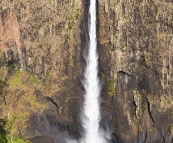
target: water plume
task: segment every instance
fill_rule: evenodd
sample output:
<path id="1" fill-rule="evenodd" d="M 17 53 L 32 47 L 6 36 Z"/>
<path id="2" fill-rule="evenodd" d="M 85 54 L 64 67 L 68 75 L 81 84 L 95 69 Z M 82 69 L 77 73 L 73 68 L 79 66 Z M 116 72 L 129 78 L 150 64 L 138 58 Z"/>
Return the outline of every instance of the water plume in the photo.
<path id="1" fill-rule="evenodd" d="M 99 99 L 101 87 L 100 85 L 100 81 L 98 75 L 98 59 L 97 46 L 96 27 L 96 0 L 91 0 L 90 2 L 89 13 L 90 17 L 89 18 L 89 46 L 88 55 L 86 59 L 86 67 L 84 75 L 84 80 L 83 84 L 85 89 L 85 95 L 84 97 L 85 99 L 83 107 L 82 120 L 82 124 L 84 131 L 84 135 L 80 142 L 83 143 L 105 143 L 106 141 L 103 136 L 103 134 L 100 129 L 99 127 L 100 119 L 100 114 Z"/>

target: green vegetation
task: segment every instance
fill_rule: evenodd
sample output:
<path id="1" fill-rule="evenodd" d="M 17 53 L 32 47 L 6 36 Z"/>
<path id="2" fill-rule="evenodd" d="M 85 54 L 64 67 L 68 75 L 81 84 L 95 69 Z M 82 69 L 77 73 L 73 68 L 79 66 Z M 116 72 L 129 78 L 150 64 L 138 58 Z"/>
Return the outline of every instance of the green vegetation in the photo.
<path id="1" fill-rule="evenodd" d="M 0 102 L 4 102 L 5 104 L 6 100 L 5 102 L 6 90 L 7 86 L 8 88 L 7 78 L 3 79 L 5 80 L 1 79 L 0 80 Z"/>
<path id="2" fill-rule="evenodd" d="M 18 118 L 17 114 L 13 113 L 8 120 L 6 126 L 6 130 L 13 134 L 17 133 L 16 122 L 17 118 Z"/>
<path id="3" fill-rule="evenodd" d="M 13 139 L 13 143 L 29 143 L 29 141 L 28 140 L 24 140 L 20 138 L 16 137 L 18 138 Z"/>
<path id="4" fill-rule="evenodd" d="M 69 109 L 69 104 L 68 106 L 69 102 L 70 98 L 71 100 L 71 96 L 67 96 L 65 102 L 65 111 L 64 109 L 65 113 L 68 113 Z"/>
<path id="5" fill-rule="evenodd" d="M 16 70 L 13 77 L 10 81 L 10 86 L 13 87 L 17 85 L 21 84 L 21 80 L 19 76 L 20 71 L 18 70 Z"/>
<path id="6" fill-rule="evenodd" d="M 12 143 L 29 143 L 29 141 L 28 140 L 24 140 L 18 137 L 17 137 L 13 139 L 10 138 L 9 135 L 8 135 L 6 130 L 5 129 L 8 123 L 7 121 L 1 118 L 0 119 L 0 143 L 11 143 L 11 140 L 14 142 Z M 13 116 L 12 117 L 12 118 L 16 118 L 16 115 L 15 115 Z"/>
<path id="7" fill-rule="evenodd" d="M 17 137 L 13 139 L 8 136 L 6 142 L 3 143 L 29 143 L 29 141 L 28 140 L 24 140 L 18 137 Z"/>
<path id="8" fill-rule="evenodd" d="M 77 20 L 79 18 L 80 14 L 80 9 L 76 9 L 75 14 L 75 19 Z"/>
<path id="9" fill-rule="evenodd" d="M 76 17 L 75 15 L 76 21 L 79 17 L 79 13 L 76 13 Z"/>
<path id="10" fill-rule="evenodd" d="M 3 59 L 3 53 L 0 49 L 0 63 Z M 0 40 L 1 42 L 1 38 Z"/>
<path id="11" fill-rule="evenodd" d="M 152 57 L 150 53 L 148 53 L 144 55 L 141 55 L 140 59 L 142 67 L 143 68 L 147 67 L 151 67 L 152 65 Z"/>
<path id="12" fill-rule="evenodd" d="M 105 75 L 102 71 L 101 78 L 104 79 L 105 77 Z"/>
<path id="13" fill-rule="evenodd" d="M 7 134 L 5 128 L 6 123 L 7 121 L 3 119 L 0 118 L 0 142 L 3 143 L 7 143 Z"/>
<path id="14" fill-rule="evenodd" d="M 72 11 L 72 13 L 68 18 L 68 22 L 69 20 L 68 25 L 68 29 L 71 30 L 75 24 L 76 20 L 78 20 L 80 15 L 80 9 L 76 9 Z"/>
<path id="15" fill-rule="evenodd" d="M 109 79 L 108 82 L 109 86 L 108 88 L 108 92 L 112 97 L 114 95 L 115 91 L 115 84 L 113 79 Z"/>
<path id="16" fill-rule="evenodd" d="M 35 82 L 33 83 L 38 83 L 38 80 L 36 76 L 35 75 L 31 75 L 31 81 Z"/>
<path id="17" fill-rule="evenodd" d="M 15 120 L 17 118 L 17 114 L 14 113 L 11 118 L 13 119 L 11 120 Z"/>
<path id="18" fill-rule="evenodd" d="M 47 75 L 47 79 L 49 82 L 53 73 L 53 68 L 51 68 L 48 73 Z"/>
<path id="19" fill-rule="evenodd" d="M 112 46 L 111 51 L 114 52 L 115 50 L 114 46 L 113 48 Z"/>

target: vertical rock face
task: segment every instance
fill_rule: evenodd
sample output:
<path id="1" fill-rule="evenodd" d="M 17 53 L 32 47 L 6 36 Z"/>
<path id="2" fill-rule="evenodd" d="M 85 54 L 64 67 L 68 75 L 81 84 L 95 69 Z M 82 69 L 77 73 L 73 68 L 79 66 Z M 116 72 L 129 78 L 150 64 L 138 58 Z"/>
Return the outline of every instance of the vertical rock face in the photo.
<path id="1" fill-rule="evenodd" d="M 57 140 L 63 142 L 63 139 L 57 135 L 62 134 L 71 135 L 77 138 L 80 136 L 81 128 L 79 120 L 80 107 L 82 100 L 83 89 L 80 82 L 84 65 L 83 58 L 88 40 L 88 11 L 89 1 L 70 0 L 38 0 L 5 0 L 0 3 L 0 62 L 1 66 L 0 71 L 0 117 L 5 120 L 7 132 L 12 139 L 18 138 L 32 138 L 31 141 L 39 142 L 43 139 L 53 141 Z M 149 143 L 154 143 L 163 142 L 168 143 L 172 142 L 173 132 L 172 124 L 173 120 L 172 108 L 173 104 L 172 90 L 173 86 L 173 15 L 173 1 L 169 0 L 98 0 L 98 47 L 100 59 L 100 75 L 103 81 L 103 86 L 101 102 L 102 115 L 101 126 L 106 130 L 108 126 L 112 133 L 112 142 L 127 143 L 140 143 L 144 142 Z"/>
<path id="2" fill-rule="evenodd" d="M 7 119 L 7 131 L 9 132 L 9 136 L 13 139 L 17 137 L 22 138 L 32 138 L 35 136 L 47 136 L 57 138 L 59 133 L 70 134 L 75 136 L 79 136 L 78 126 L 79 110 L 79 103 L 80 103 L 83 90 L 80 86 L 80 79 L 82 75 L 81 34 L 80 24 L 83 16 L 83 2 L 76 0 L 70 1 L 52 0 L 48 1 L 40 0 L 23 0 L 15 1 L 7 0 L 0 3 L 0 29 L 1 71 L 0 69 L 3 93 L 0 97 L 1 101 L 0 108 L 0 117 Z"/>
<path id="3" fill-rule="evenodd" d="M 102 106 L 103 114 L 103 122 L 110 119 L 111 123 L 110 128 L 113 128 L 115 135 L 117 135 L 119 142 L 129 143 L 130 142 L 145 142 L 149 143 L 160 142 L 165 142 L 167 143 L 172 142 L 172 124 L 173 120 L 172 111 L 172 69 L 173 63 L 172 59 L 173 49 L 173 5 L 172 1 L 162 1 L 158 0 L 154 1 L 129 0 L 115 1 L 110 0 L 110 1 L 99 0 L 99 9 L 98 13 L 99 25 L 100 60 L 101 72 L 104 81 L 103 98 Z"/>
<path id="4" fill-rule="evenodd" d="M 5 59 L 4 61 L 4 65 L 9 65 L 14 63 L 14 61 L 17 65 L 17 56 L 19 56 L 21 52 L 20 49 L 21 45 L 20 38 L 20 30 L 18 21 L 16 15 L 8 8 L 2 12 L 0 22 L 0 34 L 1 32 L 0 39 L 0 46 L 1 52 L 4 52 Z"/>
<path id="5" fill-rule="evenodd" d="M 1 15 L 0 25 L 1 39 L 1 50 L 3 51 L 7 51 L 9 47 L 10 48 L 14 48 L 15 50 L 15 47 L 19 49 L 21 47 L 20 38 L 20 31 L 19 26 L 16 15 L 11 12 L 10 9 L 6 9 Z"/>

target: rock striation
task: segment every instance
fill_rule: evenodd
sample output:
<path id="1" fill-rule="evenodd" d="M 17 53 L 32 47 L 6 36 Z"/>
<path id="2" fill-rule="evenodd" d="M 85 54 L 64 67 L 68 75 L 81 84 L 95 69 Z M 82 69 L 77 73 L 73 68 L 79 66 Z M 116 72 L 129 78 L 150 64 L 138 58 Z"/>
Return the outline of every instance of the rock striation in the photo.
<path id="1" fill-rule="evenodd" d="M 82 106 L 84 89 L 81 83 L 85 66 L 84 57 L 87 51 L 88 33 L 88 12 L 89 2 L 86 0 L 81 1 L 79 0 L 46 0 L 6 0 L 0 2 L 0 110 L 0 117 L 4 126 L 0 128 L 6 133 L 10 139 L 15 140 L 19 138 L 30 139 L 30 142 L 39 142 L 44 139 L 50 142 L 64 142 L 64 136 L 70 136 L 78 139 L 82 134 L 82 128 L 80 124 L 80 107 Z M 172 97 L 173 86 L 173 0 L 98 0 L 98 19 L 97 28 L 99 57 L 99 74 L 102 80 L 103 86 L 101 97 L 101 107 L 102 117 L 100 125 L 105 130 L 111 132 L 111 142 L 120 143 L 169 143 L 173 142 L 173 95 Z"/>
<path id="2" fill-rule="evenodd" d="M 154 143 L 163 142 L 168 143 L 172 142 L 172 124 L 173 120 L 172 115 L 172 66 L 173 64 L 172 59 L 173 49 L 172 51 L 173 41 L 173 1 L 162 1 L 158 0 L 154 1 L 131 0 L 113 1 L 109 1 L 99 0 L 99 7 L 98 15 L 99 23 L 99 43 L 101 73 L 105 82 L 103 93 L 103 115 L 105 118 L 109 116 L 109 120 L 111 120 L 113 124 L 110 125 L 115 134 L 118 138 L 118 142 L 130 143 L 131 142 L 139 143 L 143 142 L 150 143 Z M 108 120 L 103 118 L 104 122 Z"/>

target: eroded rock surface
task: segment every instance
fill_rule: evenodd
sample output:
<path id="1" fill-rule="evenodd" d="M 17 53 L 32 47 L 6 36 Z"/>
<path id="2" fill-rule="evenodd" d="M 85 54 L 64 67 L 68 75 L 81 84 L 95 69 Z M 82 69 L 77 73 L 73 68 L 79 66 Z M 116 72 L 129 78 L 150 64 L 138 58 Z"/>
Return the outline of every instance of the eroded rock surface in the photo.
<path id="1" fill-rule="evenodd" d="M 112 122 L 111 126 L 118 138 L 120 142 L 128 143 L 129 142 L 142 143 L 140 142 L 153 143 L 164 142 L 168 143 L 172 142 L 173 135 L 172 132 L 172 124 L 173 120 L 172 111 L 172 68 L 173 64 L 172 57 L 173 52 L 172 48 L 173 44 L 173 19 L 172 15 L 173 9 L 173 5 L 172 1 L 145 1 L 137 0 L 109 1 L 99 0 L 99 7 L 98 15 L 99 21 L 99 41 L 100 45 L 99 47 L 101 58 L 100 57 L 101 72 L 105 81 L 105 85 L 102 98 L 104 102 L 102 104 L 103 116 L 108 117 Z"/>
<path id="2" fill-rule="evenodd" d="M 6 0 L 0 2 L 0 62 L 1 66 L 0 75 L 0 117 L 7 121 L 5 128 L 12 139 L 18 138 L 31 139 L 32 142 L 42 142 L 42 140 L 49 142 L 64 142 L 61 138 L 57 139 L 57 135 L 61 134 L 73 137 L 77 139 L 82 135 L 82 131 L 80 123 L 80 115 L 83 98 L 83 89 L 81 81 L 85 64 L 83 56 L 87 52 L 88 32 L 88 11 L 89 1 L 70 0 L 51 0 L 47 1 L 43 0 L 36 1 L 36 0 Z M 172 115 L 173 103 L 172 91 L 173 85 L 173 57 L 173 1 L 169 0 L 152 0 L 148 1 L 136 0 L 98 0 L 98 40 L 99 62 L 100 70 L 99 74 L 103 82 L 103 88 L 101 96 L 101 106 L 102 118 L 100 124 L 102 128 L 111 132 L 111 141 L 117 143 L 171 143 L 173 140 L 173 113 Z"/>
<path id="3" fill-rule="evenodd" d="M 35 136 L 57 136 L 58 132 L 77 137 L 79 136 L 78 125 L 78 121 L 80 110 L 78 106 L 81 100 L 83 90 L 79 79 L 82 77 L 81 48 L 82 43 L 80 38 L 81 32 L 80 26 L 83 16 L 83 3 L 77 0 L 71 1 L 66 1 L 52 0 L 48 1 L 22 0 L 16 1 L 6 0 L 0 2 L 0 26 L 1 74 L 1 83 L 5 82 L 8 84 L 2 84 L 3 92 L 0 108 L 1 109 L 0 116 L 8 120 L 6 129 L 11 138 L 15 140 L 16 137 L 25 139 L 32 138 Z"/>

